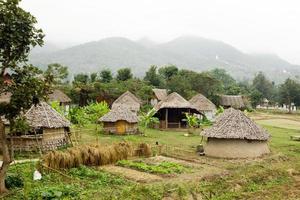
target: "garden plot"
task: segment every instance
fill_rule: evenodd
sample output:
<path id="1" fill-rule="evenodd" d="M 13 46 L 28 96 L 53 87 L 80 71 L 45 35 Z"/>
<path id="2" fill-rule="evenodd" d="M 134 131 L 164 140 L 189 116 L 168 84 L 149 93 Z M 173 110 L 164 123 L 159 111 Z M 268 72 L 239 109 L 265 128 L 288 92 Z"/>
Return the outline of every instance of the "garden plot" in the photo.
<path id="1" fill-rule="evenodd" d="M 201 164 L 168 157 L 162 156 L 156 156 L 156 157 L 134 160 L 123 160 L 118 162 L 116 166 L 105 166 L 101 167 L 101 169 L 113 174 L 120 175 L 130 180 L 142 183 L 160 182 L 179 181 L 190 181 L 201 180 L 207 177 L 213 177 L 211 176 L 222 175 L 226 172 L 220 168 L 213 166 L 205 164 Z"/>

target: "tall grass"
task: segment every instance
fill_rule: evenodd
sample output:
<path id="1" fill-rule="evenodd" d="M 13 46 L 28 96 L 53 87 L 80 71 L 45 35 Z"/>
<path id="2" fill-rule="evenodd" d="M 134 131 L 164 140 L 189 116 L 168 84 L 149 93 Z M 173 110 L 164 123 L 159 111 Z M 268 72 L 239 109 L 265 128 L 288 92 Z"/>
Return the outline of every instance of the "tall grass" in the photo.
<path id="1" fill-rule="evenodd" d="M 60 168 L 67 169 L 77 167 L 81 165 L 92 166 L 98 166 L 116 163 L 117 161 L 127 159 L 132 156 L 148 156 L 152 155 L 150 146 L 144 143 L 139 145 L 137 149 L 134 149 L 133 145 L 125 142 L 120 143 L 107 146 L 99 145 L 86 145 L 75 147 L 70 148 L 65 151 L 52 151 L 42 157 L 42 164 L 47 167 L 55 169 L 62 169 Z"/>

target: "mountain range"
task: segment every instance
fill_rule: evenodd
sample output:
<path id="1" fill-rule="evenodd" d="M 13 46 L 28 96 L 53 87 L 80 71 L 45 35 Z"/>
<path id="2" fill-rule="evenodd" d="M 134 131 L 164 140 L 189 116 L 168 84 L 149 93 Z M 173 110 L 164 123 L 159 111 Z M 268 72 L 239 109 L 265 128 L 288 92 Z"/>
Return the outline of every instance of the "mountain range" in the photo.
<path id="1" fill-rule="evenodd" d="M 232 46 L 223 42 L 199 37 L 180 37 L 168 42 L 159 44 L 145 38 L 135 41 L 119 37 L 106 38 L 98 41 L 90 42 L 63 49 L 59 48 L 55 45 L 48 43 L 44 47 L 33 49 L 29 61 L 31 63 L 45 69 L 49 63 L 60 63 L 68 66 L 71 74 L 82 72 L 86 73 L 91 72 L 98 72 L 105 68 L 109 68 L 114 72 L 123 67 L 130 67 L 136 76 L 143 76 L 150 65 L 165 66 L 163 65 L 173 64 L 181 68 L 199 71 L 209 70 L 215 68 L 225 68 L 236 80 L 245 80 L 253 78 L 257 72 L 262 71 L 272 80 L 278 82 L 282 82 L 285 78 L 300 75 L 300 66 L 291 64 L 276 55 L 270 54 L 246 54 Z"/>

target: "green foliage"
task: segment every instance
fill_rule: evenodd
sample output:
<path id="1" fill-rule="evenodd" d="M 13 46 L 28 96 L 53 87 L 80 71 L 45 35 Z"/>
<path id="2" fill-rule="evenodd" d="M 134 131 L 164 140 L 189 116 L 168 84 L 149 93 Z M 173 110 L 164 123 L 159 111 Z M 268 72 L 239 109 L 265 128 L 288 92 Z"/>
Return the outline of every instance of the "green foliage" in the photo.
<path id="1" fill-rule="evenodd" d="M 299 106 L 300 104 L 300 86 L 299 82 L 296 81 L 289 78 L 288 77 L 284 83 L 279 86 L 279 98 L 280 102 L 285 104 L 289 106 L 290 110 L 291 108 L 291 104 L 294 103 Z"/>
<path id="2" fill-rule="evenodd" d="M 24 116 L 20 116 L 16 118 L 12 125 L 12 132 L 15 133 L 21 133 L 23 134 L 30 130 L 30 127 L 25 117 Z"/>
<path id="3" fill-rule="evenodd" d="M 92 103 L 84 107 L 85 115 L 90 123 L 97 123 L 97 120 L 104 115 L 109 112 L 109 107 L 107 103 L 105 102 L 96 103 L 98 102 L 94 103 Z"/>
<path id="4" fill-rule="evenodd" d="M 191 128 L 196 128 L 200 126 L 200 122 L 198 117 L 193 114 L 187 113 L 185 113 L 185 118 L 186 116 L 188 126 Z"/>
<path id="5" fill-rule="evenodd" d="M 156 87 L 161 87 L 163 85 L 163 81 L 161 75 L 157 74 L 157 66 L 153 65 L 152 65 L 146 73 L 144 79 L 144 80 L 149 82 L 152 85 Z"/>
<path id="6" fill-rule="evenodd" d="M 178 69 L 175 65 L 170 65 L 162 67 L 158 70 L 158 71 L 161 76 L 163 76 L 164 79 L 169 80 L 170 80 L 170 78 L 176 75 L 177 75 L 179 70 Z"/>
<path id="7" fill-rule="evenodd" d="M 187 170 L 186 168 L 181 165 L 176 163 L 168 162 L 164 161 L 156 165 L 153 165 L 147 164 L 141 161 L 134 161 L 126 160 L 122 160 L 117 162 L 117 165 L 121 165 L 120 166 L 132 168 L 147 172 L 151 173 L 160 174 L 178 174 L 182 173 Z"/>
<path id="8" fill-rule="evenodd" d="M 15 174 L 9 174 L 5 179 L 5 184 L 7 188 L 7 189 L 22 188 L 24 185 L 24 183 L 22 179 L 19 175 Z"/>
<path id="9" fill-rule="evenodd" d="M 140 127 L 141 125 L 144 129 L 144 133 L 146 129 L 147 128 L 151 128 L 155 126 L 155 124 L 158 124 L 159 123 L 159 119 L 155 117 L 154 116 L 156 112 L 156 111 L 154 108 L 150 110 L 146 113 L 142 112 L 139 120 Z"/>
<path id="10" fill-rule="evenodd" d="M 119 81 L 125 81 L 131 79 L 132 79 L 133 75 L 130 68 L 121 68 L 123 69 L 119 69 L 117 72 L 116 80 L 117 79 Z"/>
<path id="11" fill-rule="evenodd" d="M 87 167 L 82 165 L 81 167 L 75 168 L 70 169 L 68 172 L 71 176 L 78 177 L 82 179 L 93 179 L 94 184 L 98 186 L 106 186 L 121 185 L 126 184 L 126 181 L 122 178 L 115 176 L 106 172 L 101 171 L 91 168 Z"/>
<path id="12" fill-rule="evenodd" d="M 63 115 L 64 117 L 65 113 L 62 107 L 61 107 L 59 102 L 57 101 L 52 101 L 50 104 L 52 108 L 62 115 Z"/>
<path id="13" fill-rule="evenodd" d="M 80 84 L 86 85 L 89 81 L 90 80 L 88 75 L 83 73 L 79 73 L 81 74 L 76 74 L 74 77 L 73 84 L 76 85 L 82 85 Z"/>
<path id="14" fill-rule="evenodd" d="M 224 108 L 221 106 L 219 106 L 217 110 L 216 115 L 218 115 L 224 112 Z"/>
<path id="15" fill-rule="evenodd" d="M 78 187 L 71 185 L 64 185 L 58 184 L 60 185 L 47 187 L 37 188 L 33 189 L 29 194 L 29 195 L 28 199 L 33 200 L 38 199 L 49 200 L 53 200 L 69 198 L 74 199 L 80 199 L 78 196 L 80 190 Z"/>
<path id="16" fill-rule="evenodd" d="M 51 77 L 52 80 L 54 84 L 62 84 L 64 80 L 68 77 L 69 72 L 68 71 L 68 67 L 66 66 L 64 66 L 58 63 L 52 63 L 54 64 L 49 64 L 47 70 L 45 72 L 46 75 Z"/>
<path id="17" fill-rule="evenodd" d="M 113 78 L 111 70 L 107 69 L 105 69 L 101 71 L 100 74 L 100 81 L 104 83 L 107 83 L 111 82 L 111 81 Z"/>
<path id="18" fill-rule="evenodd" d="M 270 100 L 273 98 L 275 89 L 274 84 L 266 78 L 264 74 L 261 72 L 259 72 L 254 78 L 253 80 L 252 87 L 261 93 L 262 97 L 262 98 L 266 98 Z M 260 101 L 262 100 L 261 98 Z"/>
<path id="19" fill-rule="evenodd" d="M 96 103 L 98 102 L 94 103 L 92 103 L 84 107 L 74 107 L 70 108 L 68 115 L 68 117 L 71 122 L 72 123 L 77 125 L 81 127 L 85 126 L 85 125 L 93 123 L 97 123 L 97 120 L 108 112 L 109 112 L 109 108 L 107 103 L 105 102 Z"/>

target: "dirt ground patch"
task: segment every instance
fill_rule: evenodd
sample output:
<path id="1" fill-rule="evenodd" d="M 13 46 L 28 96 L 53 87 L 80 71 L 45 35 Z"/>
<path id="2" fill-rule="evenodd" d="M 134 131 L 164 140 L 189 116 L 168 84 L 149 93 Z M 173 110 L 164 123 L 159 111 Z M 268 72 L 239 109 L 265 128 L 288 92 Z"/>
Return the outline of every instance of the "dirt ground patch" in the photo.
<path id="1" fill-rule="evenodd" d="M 159 181 L 161 181 L 163 178 L 157 175 L 151 174 L 144 172 L 139 171 L 132 169 L 122 167 L 118 166 L 108 165 L 110 166 L 104 166 L 99 169 L 102 169 L 110 173 L 122 176 L 130 180 L 142 183 L 149 183 Z"/>
<path id="2" fill-rule="evenodd" d="M 200 165 L 196 163 L 190 162 L 183 160 L 173 158 L 169 157 L 161 156 L 154 156 L 156 157 L 152 157 L 145 160 L 147 162 L 154 163 L 152 164 L 157 164 L 165 161 L 167 162 L 171 162 L 179 164 L 187 167 L 198 168 L 202 168 L 201 165 Z"/>

